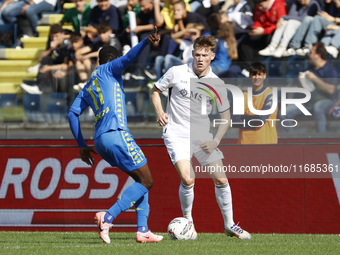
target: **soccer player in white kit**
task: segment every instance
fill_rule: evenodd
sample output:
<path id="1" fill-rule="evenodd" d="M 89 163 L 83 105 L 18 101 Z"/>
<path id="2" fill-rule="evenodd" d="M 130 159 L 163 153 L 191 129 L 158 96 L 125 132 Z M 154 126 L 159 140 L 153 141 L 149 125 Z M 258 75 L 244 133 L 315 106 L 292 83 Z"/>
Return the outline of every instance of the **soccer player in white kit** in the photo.
<path id="1" fill-rule="evenodd" d="M 194 197 L 194 188 L 195 174 L 190 161 L 193 155 L 202 166 L 215 167 L 215 169 L 223 169 L 223 153 L 217 148 L 221 140 L 228 129 L 229 125 L 219 125 L 218 129 L 214 138 L 210 131 L 210 121 L 208 115 L 212 110 L 211 100 L 215 102 L 221 118 L 227 120 L 230 124 L 230 113 L 226 87 L 223 88 L 222 81 L 211 71 L 210 64 L 215 57 L 216 39 L 212 36 L 203 36 L 196 39 L 194 43 L 193 58 L 192 63 L 171 67 L 155 84 L 150 93 L 151 100 L 154 106 L 157 117 L 158 124 L 163 127 L 163 136 L 170 158 L 181 178 L 181 183 L 179 189 L 179 195 L 183 217 L 187 218 L 189 221 L 193 221 L 192 216 L 192 209 Z M 224 219 L 224 225 L 225 233 L 229 236 L 235 236 L 241 239 L 250 239 L 251 235 L 233 222 L 232 200 L 231 191 L 225 173 L 210 173 L 214 182 L 216 198 Z M 160 93 L 169 89 L 167 108 L 165 113 L 161 103 Z M 215 97 L 209 101 L 206 99 L 202 104 L 202 100 L 209 95 Z M 206 113 L 202 114 L 201 109 L 203 105 L 206 105 Z M 192 239 L 197 239 L 197 234 L 195 230 Z M 192 82 L 196 86 L 191 86 Z"/>

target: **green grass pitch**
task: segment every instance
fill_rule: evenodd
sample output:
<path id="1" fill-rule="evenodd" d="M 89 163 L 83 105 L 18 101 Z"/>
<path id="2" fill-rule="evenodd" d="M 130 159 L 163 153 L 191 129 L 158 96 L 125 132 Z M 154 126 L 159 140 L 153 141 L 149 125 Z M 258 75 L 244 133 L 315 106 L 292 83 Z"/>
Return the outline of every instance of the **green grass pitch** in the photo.
<path id="1" fill-rule="evenodd" d="M 325 255 L 334 254 L 340 254 L 340 235 L 319 235 L 297 234 L 253 234 L 251 240 L 239 240 L 235 237 L 231 238 L 223 234 L 199 233 L 197 241 L 175 241 L 170 239 L 167 233 L 162 233 L 165 239 L 160 243 L 138 244 L 135 240 L 135 233 L 118 233 L 110 232 L 111 244 L 105 244 L 99 238 L 98 233 L 94 232 L 16 232 L 2 231 L 0 234 L 0 254 L 5 255 L 32 254 L 36 255 L 41 254 L 79 254 L 83 255 L 87 254 L 91 255 L 98 254 L 104 255 L 109 254 L 153 254 L 157 255 L 174 254 L 230 254 L 234 255 L 239 254 L 287 254 L 291 255 L 298 254 L 321 254 Z"/>

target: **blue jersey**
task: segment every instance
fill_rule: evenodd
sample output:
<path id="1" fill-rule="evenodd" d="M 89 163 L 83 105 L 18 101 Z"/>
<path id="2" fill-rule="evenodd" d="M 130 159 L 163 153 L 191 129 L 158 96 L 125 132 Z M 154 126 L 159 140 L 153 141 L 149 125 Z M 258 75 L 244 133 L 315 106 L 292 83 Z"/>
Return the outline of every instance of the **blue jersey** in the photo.
<path id="1" fill-rule="evenodd" d="M 147 44 L 146 38 L 130 50 L 127 54 L 108 63 L 98 66 L 92 74 L 90 79 L 74 101 L 69 111 L 72 112 L 79 116 L 89 105 L 91 107 L 95 115 L 95 138 L 98 138 L 102 134 L 111 130 L 128 130 L 127 123 L 125 101 L 125 96 L 122 78 L 122 71 L 129 65 L 136 60 Z M 79 146 L 85 144 L 81 141 L 82 137 L 76 136 L 76 137 Z M 75 130 L 71 122 L 71 129 L 74 134 L 81 131 L 79 130 Z"/>

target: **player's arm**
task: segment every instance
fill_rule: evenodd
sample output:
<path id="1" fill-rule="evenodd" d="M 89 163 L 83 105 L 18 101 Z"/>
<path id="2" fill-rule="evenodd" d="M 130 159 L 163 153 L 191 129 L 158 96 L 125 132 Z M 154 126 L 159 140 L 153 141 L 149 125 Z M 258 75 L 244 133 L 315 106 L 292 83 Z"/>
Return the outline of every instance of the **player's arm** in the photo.
<path id="1" fill-rule="evenodd" d="M 221 113 L 220 114 L 221 119 L 226 120 L 227 124 L 223 125 L 219 125 L 217 132 L 214 138 L 214 140 L 217 144 L 217 146 L 218 146 L 220 142 L 226 133 L 229 128 L 230 124 L 230 111 L 229 109 Z"/>
<path id="2" fill-rule="evenodd" d="M 201 144 L 200 143 L 200 147 L 205 153 L 209 154 L 213 152 L 218 146 L 223 137 L 227 131 L 230 125 L 230 111 L 229 109 L 225 111 L 220 113 L 220 115 L 221 119 L 226 120 L 226 123 L 228 124 L 219 125 L 218 128 L 217 132 L 213 140 L 211 141 L 205 142 Z"/>
<path id="3" fill-rule="evenodd" d="M 155 110 L 157 117 L 157 123 L 161 126 L 165 126 L 168 122 L 168 116 L 164 111 L 161 103 L 161 99 L 160 94 L 161 92 L 155 85 L 150 92 L 150 98 Z"/>
<path id="4" fill-rule="evenodd" d="M 69 123 L 71 130 L 71 131 L 77 142 L 79 148 L 79 152 L 82 160 L 83 161 L 89 165 L 93 165 L 94 164 L 94 160 L 91 154 L 92 153 L 97 154 L 93 149 L 87 146 L 82 134 L 80 124 L 78 110 L 75 110 L 77 105 L 81 107 L 81 100 L 78 96 L 72 105 L 70 110 L 68 114 Z"/>

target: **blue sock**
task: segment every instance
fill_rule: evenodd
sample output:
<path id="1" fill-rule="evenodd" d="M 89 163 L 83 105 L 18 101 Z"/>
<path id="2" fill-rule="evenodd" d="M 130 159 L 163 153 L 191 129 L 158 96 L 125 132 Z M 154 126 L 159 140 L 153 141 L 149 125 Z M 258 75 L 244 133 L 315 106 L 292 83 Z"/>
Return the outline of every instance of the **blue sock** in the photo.
<path id="1" fill-rule="evenodd" d="M 150 208 L 148 203 L 149 193 L 147 193 L 142 197 L 135 203 L 135 207 L 137 218 L 137 222 L 138 232 L 140 232 L 145 233 L 149 231 L 147 221 L 149 214 L 149 212 Z"/>
<path id="2" fill-rule="evenodd" d="M 104 216 L 104 221 L 107 223 L 112 223 L 112 222 L 114 219 L 112 215 L 108 212 L 106 212 L 106 214 Z"/>
<path id="3" fill-rule="evenodd" d="M 147 193 L 148 193 L 148 189 L 144 187 L 144 186 L 137 182 L 135 182 L 126 189 L 118 200 L 107 212 L 104 217 L 105 222 L 110 223 L 122 212 L 126 211 L 128 209 Z"/>

